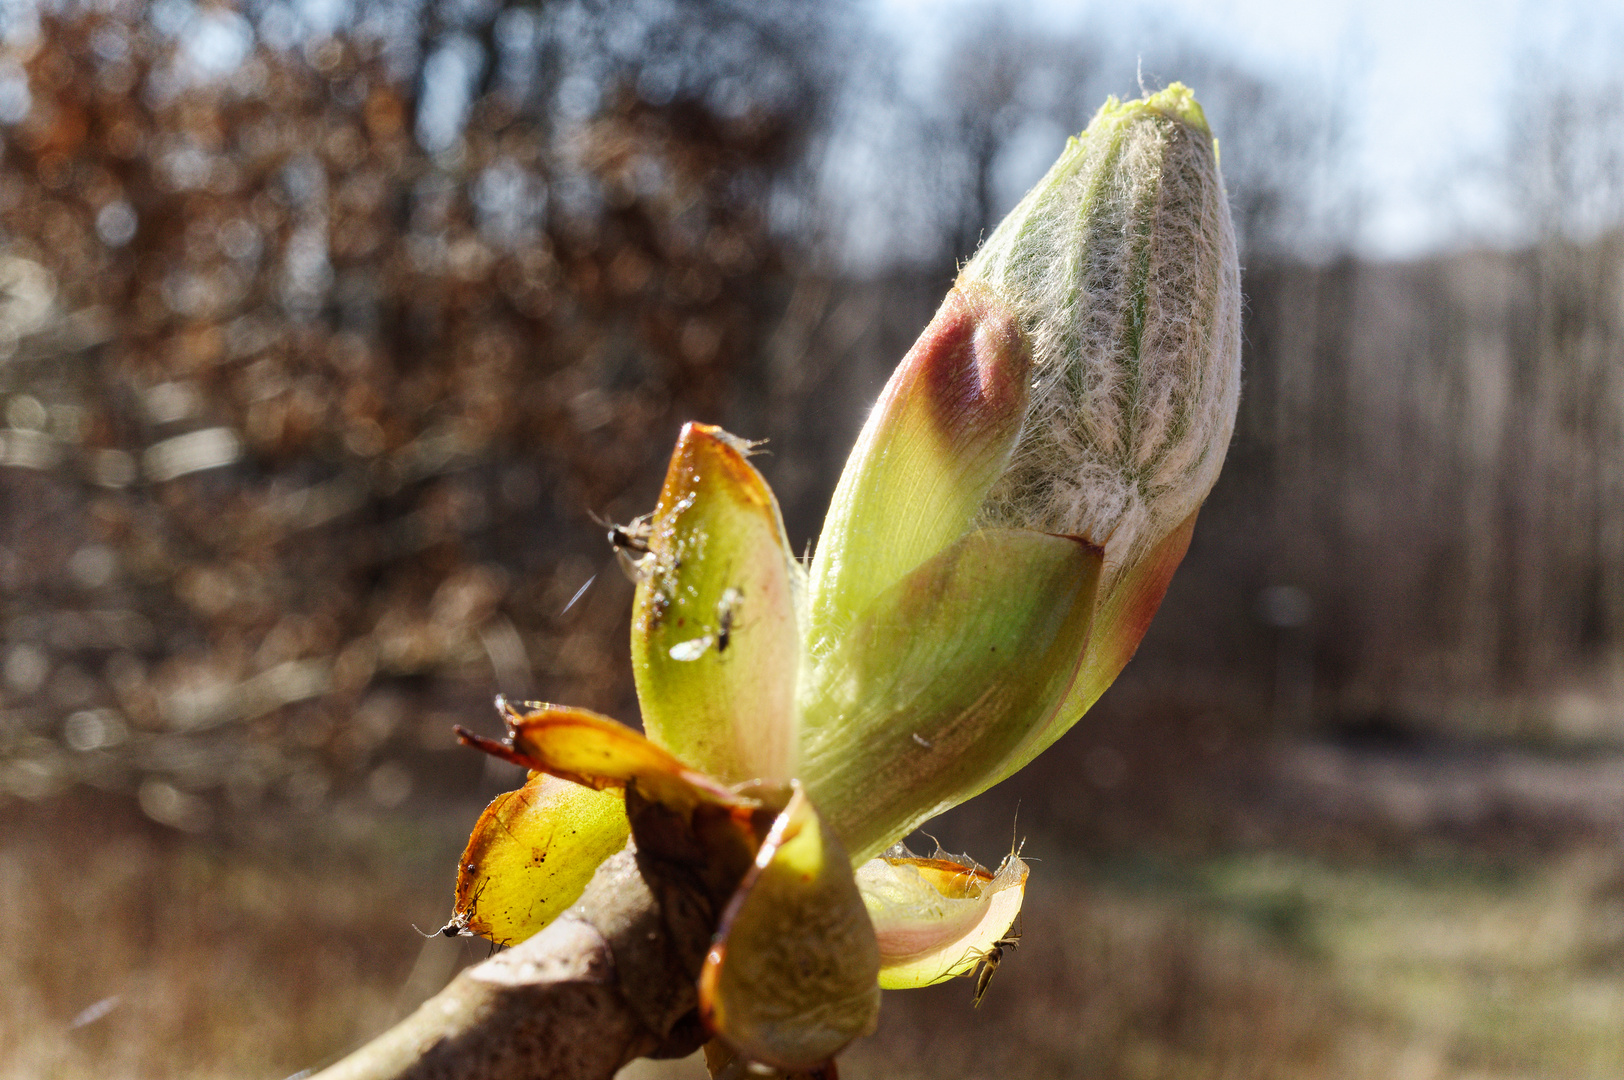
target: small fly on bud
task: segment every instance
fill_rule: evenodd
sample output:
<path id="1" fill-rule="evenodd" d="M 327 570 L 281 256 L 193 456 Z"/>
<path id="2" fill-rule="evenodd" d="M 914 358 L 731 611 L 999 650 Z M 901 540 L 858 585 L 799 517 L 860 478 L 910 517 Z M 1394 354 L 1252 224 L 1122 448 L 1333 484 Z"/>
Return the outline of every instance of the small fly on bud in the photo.
<path id="1" fill-rule="evenodd" d="M 650 515 L 645 514 L 640 516 L 626 526 L 609 523 L 607 537 L 612 546 L 618 551 L 633 551 L 646 554 L 649 550 L 648 542 L 651 534 Z"/>
<path id="2" fill-rule="evenodd" d="M 1022 936 L 1018 923 L 976 957 L 975 963 L 966 974 L 977 981 L 972 1003 L 974 1007 L 979 1007 L 993 976 L 1003 960 L 1005 951 L 1017 948 Z M 998 873 L 1002 874 L 1012 860 L 1018 860 L 1024 847 L 1024 840 L 1017 841 L 1012 835 L 1012 844 L 1010 852 L 1000 864 Z"/>
<path id="3" fill-rule="evenodd" d="M 718 603 L 716 642 L 718 653 L 725 652 L 730 642 L 736 610 L 742 599 L 742 592 L 734 587 L 727 587 Z"/>
<path id="4" fill-rule="evenodd" d="M 634 585 L 641 581 L 649 574 L 651 556 L 649 545 L 652 532 L 651 514 L 640 515 L 624 526 L 593 515 L 593 520 L 606 529 L 606 537 L 622 570 Z"/>
<path id="5" fill-rule="evenodd" d="M 458 908 L 446 924 L 433 934 L 424 935 L 431 938 L 438 935 L 450 938 L 475 935 L 469 925 L 480 896 L 488 882 L 482 882 L 476 889 L 466 906 Z M 463 867 L 463 871 L 469 874 L 475 873 L 477 869 L 476 865 L 470 864 Z"/>
<path id="6" fill-rule="evenodd" d="M 990 947 L 980 954 L 970 972 L 976 979 L 976 986 L 973 998 L 973 1007 L 979 1007 L 993 977 L 1003 958 L 1005 950 L 1012 950 L 1017 947 L 1021 938 L 1021 931 L 1016 927 L 993 943 Z"/>
<path id="7" fill-rule="evenodd" d="M 725 431 L 718 431 L 718 438 L 746 458 L 771 452 L 760 449 L 770 440 L 764 439 L 751 440 L 743 438 Z"/>
<path id="8" fill-rule="evenodd" d="M 680 642 L 668 649 L 671 659 L 684 662 L 698 660 L 714 643 L 718 654 L 725 653 L 730 644 L 737 610 L 742 600 L 742 590 L 731 586 L 726 588 L 718 602 L 715 629 L 698 637 Z"/>

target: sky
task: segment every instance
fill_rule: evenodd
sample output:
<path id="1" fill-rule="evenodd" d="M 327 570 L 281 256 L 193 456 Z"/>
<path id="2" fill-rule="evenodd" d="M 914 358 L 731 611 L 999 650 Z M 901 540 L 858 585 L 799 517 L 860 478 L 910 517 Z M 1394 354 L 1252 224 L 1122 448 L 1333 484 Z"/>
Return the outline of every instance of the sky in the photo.
<path id="1" fill-rule="evenodd" d="M 1355 246 L 1372 257 L 1406 258 L 1462 242 L 1510 242 L 1506 196 L 1485 179 L 1506 152 L 1503 119 L 1520 77 L 1542 64 L 1582 71 L 1616 72 L 1624 52 L 1624 1 L 1587 0 L 1113 0 L 1109 3 L 1064 4 L 1055 0 L 1027 0 L 1010 6 L 1027 23 L 1096 36 L 1124 53 L 1152 58 L 1176 36 L 1233 56 L 1262 72 L 1331 90 L 1345 104 L 1350 127 L 1349 166 L 1362 205 Z M 944 27 L 983 5 L 965 0 L 872 0 L 879 24 L 892 30 L 904 51 L 928 54 Z M 1169 81 L 1177 72 L 1156 72 Z"/>
<path id="2" fill-rule="evenodd" d="M 1152 88 L 1181 76 L 1160 63 L 1183 42 L 1229 58 L 1283 86 L 1304 85 L 1304 103 L 1334 102 L 1347 124 L 1341 176 L 1321 177 L 1320 202 L 1355 207 L 1353 244 L 1361 255 L 1405 259 L 1452 246 L 1517 243 L 1515 206 L 1500 179 L 1507 156 L 1506 115 L 1522 78 L 1595 73 L 1617 80 L 1624 51 L 1624 0 L 952 0 L 863 0 L 881 32 L 890 34 L 900 66 L 922 76 L 903 83 L 929 87 L 944 69 L 942 57 L 962 26 L 977 24 L 986 8 L 1002 6 L 1012 21 L 1092 41 L 1129 74 L 1137 61 Z M 228 7 L 190 0 L 153 0 L 153 24 L 182 36 L 198 72 L 217 75 L 237 66 L 254 40 L 255 30 Z M 430 58 L 430 83 L 448 107 L 435 111 L 433 93 L 426 99 L 418 133 L 432 149 L 455 138 L 477 61 L 447 48 Z M 1054 159 L 1066 132 L 1011 132 L 1013 150 L 999 185 L 1010 206 Z M 303 31 L 263 18 L 258 34 L 274 45 L 287 45 L 301 33 L 319 33 L 345 20 L 350 0 L 292 0 L 267 6 L 269 14 L 297 12 Z M 27 105 L 16 93 L 21 73 L 0 70 L 0 121 Z M 31 8 L 36 0 L 0 0 L 0 10 Z M 1126 97 L 1138 92 L 1130 74 L 1114 91 Z M 877 225 L 856 230 L 881 237 L 897 232 Z"/>

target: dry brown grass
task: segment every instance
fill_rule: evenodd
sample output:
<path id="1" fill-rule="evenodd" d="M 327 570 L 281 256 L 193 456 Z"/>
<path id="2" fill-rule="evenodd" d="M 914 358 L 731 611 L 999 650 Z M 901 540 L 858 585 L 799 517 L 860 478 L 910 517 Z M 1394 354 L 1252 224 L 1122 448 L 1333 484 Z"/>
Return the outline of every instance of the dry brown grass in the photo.
<path id="1" fill-rule="evenodd" d="M 1460 851 L 1350 862 L 1280 851 L 1096 862 L 1086 867 L 1057 843 L 1035 843 L 1049 858 L 1035 868 L 1019 949 L 1008 957 L 978 1011 L 966 982 L 886 996 L 879 1031 L 847 1053 L 842 1070 L 848 1078 L 1030 1078 L 1302 1080 L 1604 1080 L 1624 1073 L 1624 871 L 1616 854 L 1594 848 L 1523 861 L 1509 869 Z M 471 943 L 417 937 L 446 916 L 451 865 L 475 806 L 450 806 L 374 819 L 336 814 L 322 820 L 327 835 L 261 821 L 233 837 L 189 838 L 148 823 L 119 802 L 81 792 L 46 804 L 7 803 L 0 826 L 0 1077 L 282 1077 L 320 1064 L 381 1029 L 485 950 Z M 645 1079 L 703 1076 L 695 1062 L 637 1065 L 627 1073 Z M 91 1005 L 111 1001 L 105 1016 L 73 1026 Z"/>
<path id="2" fill-rule="evenodd" d="M 438 926 L 449 906 L 449 885 L 424 872 L 425 865 L 451 866 L 456 854 L 444 836 L 402 826 L 369 842 L 378 850 L 364 859 L 353 846 L 332 843 L 298 855 L 281 839 L 226 843 L 186 838 L 139 820 L 120 805 L 80 793 L 41 807 L 9 803 L 0 835 L 0 1039 L 0 1074 L 9 1077 L 281 1077 L 324 1060 L 384 1027 L 410 1002 L 401 993 L 423 944 L 410 925 Z M 100 1001 L 111 1004 L 104 1017 L 75 1027 L 74 1020 Z"/>
<path id="3" fill-rule="evenodd" d="M 1283 951 L 1233 925 L 1217 925 L 1168 902 L 1086 888 L 1036 889 L 1024 917 L 1024 947 L 1005 962 L 980 1010 L 971 1010 L 969 984 L 956 982 L 914 994 L 887 994 L 880 1031 L 851 1052 L 848 1072 L 855 1077 L 1228 1077 L 1269 1078 L 1376 1075 L 1344 1071 L 1336 1060 L 1350 1031 L 1341 1022 L 1335 993 Z"/>

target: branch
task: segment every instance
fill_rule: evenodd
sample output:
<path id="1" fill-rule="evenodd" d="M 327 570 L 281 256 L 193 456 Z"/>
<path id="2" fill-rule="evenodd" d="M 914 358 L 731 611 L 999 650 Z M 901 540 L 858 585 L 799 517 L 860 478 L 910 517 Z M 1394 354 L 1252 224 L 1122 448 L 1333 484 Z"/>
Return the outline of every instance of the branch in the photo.
<path id="1" fill-rule="evenodd" d="M 611 1080 L 618 1069 L 638 1056 L 683 1056 L 698 1048 L 705 1037 L 697 1019 L 694 960 L 709 945 L 709 920 L 662 888 L 663 906 L 640 871 L 634 843 L 602 864 L 578 903 L 540 934 L 466 971 L 403 1021 L 311 1080 Z"/>

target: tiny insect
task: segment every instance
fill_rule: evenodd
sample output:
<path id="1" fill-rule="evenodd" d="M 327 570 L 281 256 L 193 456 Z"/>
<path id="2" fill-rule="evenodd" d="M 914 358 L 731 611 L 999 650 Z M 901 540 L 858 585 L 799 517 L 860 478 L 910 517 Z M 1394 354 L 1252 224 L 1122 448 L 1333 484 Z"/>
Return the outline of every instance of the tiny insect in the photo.
<path id="1" fill-rule="evenodd" d="M 613 523 L 594 514 L 593 520 L 606 528 L 606 537 L 623 571 L 634 584 L 640 582 L 647 575 L 651 557 L 649 543 L 652 536 L 651 514 L 641 515 L 625 525 Z"/>
<path id="2" fill-rule="evenodd" d="M 1022 937 L 1017 916 L 1016 924 L 978 956 L 967 974 L 977 979 L 973 1000 L 973 1007 L 979 1007 L 993 976 L 1004 958 L 1005 951 L 1017 948 Z M 1024 840 L 1017 841 L 1012 831 L 1012 843 L 1010 852 L 999 866 L 999 873 L 1003 872 L 1013 860 L 1018 860 L 1024 848 Z"/>
<path id="3" fill-rule="evenodd" d="M 716 628 L 714 632 L 680 642 L 670 647 L 668 653 L 672 659 L 683 662 L 698 660 L 714 644 L 718 654 L 724 653 L 730 645 L 738 607 L 742 601 L 742 591 L 735 587 L 727 587 L 717 603 Z"/>
<path id="4" fill-rule="evenodd" d="M 649 540 L 652 534 L 652 528 L 648 515 L 643 515 L 624 526 L 610 523 L 607 533 L 607 538 L 611 545 L 618 550 L 627 550 L 645 554 L 649 551 Z"/>
<path id="5" fill-rule="evenodd" d="M 765 439 L 749 440 L 724 431 L 719 431 L 718 435 L 722 441 L 747 458 L 764 453 L 771 453 L 760 449 L 770 440 Z"/>
<path id="6" fill-rule="evenodd" d="M 973 1007 L 979 1007 L 993 976 L 1002 961 L 1005 950 L 1012 950 L 1017 947 L 1021 938 L 1021 931 L 1016 926 L 979 955 L 969 974 L 977 979 L 973 1000 Z"/>
<path id="7" fill-rule="evenodd" d="M 717 622 L 716 645 L 718 653 L 725 652 L 729 645 L 736 611 L 739 604 L 742 600 L 742 592 L 734 587 L 729 587 L 724 590 L 717 607 Z"/>
<path id="8" fill-rule="evenodd" d="M 480 895 L 488 882 L 481 882 L 466 908 L 454 911 L 449 921 L 433 934 L 423 935 L 431 938 L 437 935 L 442 935 L 446 937 L 475 936 L 468 926 Z M 467 873 L 474 873 L 477 868 L 471 864 L 466 867 Z"/>

